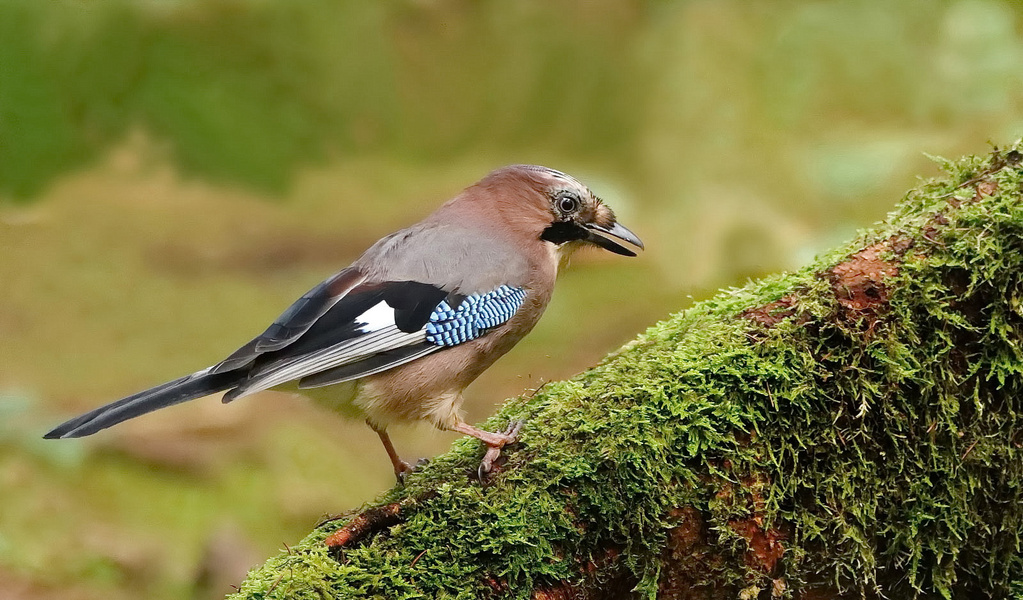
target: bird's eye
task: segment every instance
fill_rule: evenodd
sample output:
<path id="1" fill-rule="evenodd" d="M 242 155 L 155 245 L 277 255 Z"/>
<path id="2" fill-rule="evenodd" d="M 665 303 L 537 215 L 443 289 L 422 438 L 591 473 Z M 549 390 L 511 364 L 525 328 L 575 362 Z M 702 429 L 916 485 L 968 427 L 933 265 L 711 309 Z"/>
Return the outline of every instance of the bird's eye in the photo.
<path id="1" fill-rule="evenodd" d="M 559 211 L 564 214 L 571 214 L 578 210 L 580 206 L 580 202 L 579 198 L 572 194 L 568 193 L 563 193 L 556 199 L 556 204 Z"/>

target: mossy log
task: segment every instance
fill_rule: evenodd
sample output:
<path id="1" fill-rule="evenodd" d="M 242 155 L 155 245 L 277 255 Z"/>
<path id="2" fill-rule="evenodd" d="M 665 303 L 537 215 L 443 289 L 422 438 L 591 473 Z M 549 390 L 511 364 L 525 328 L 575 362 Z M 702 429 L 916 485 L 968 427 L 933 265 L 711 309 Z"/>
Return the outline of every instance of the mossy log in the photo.
<path id="1" fill-rule="evenodd" d="M 885 222 L 802 270 L 724 292 L 656 325 L 587 372 L 511 401 L 486 424 L 493 431 L 524 420 L 520 442 L 506 450 L 497 470 L 480 482 L 475 472 L 484 449 L 467 438 L 363 510 L 321 525 L 300 543 L 253 571 L 233 598 L 528 598 L 539 599 L 682 598 L 1023 597 L 1023 430 L 1023 156 L 1017 147 L 943 164 L 948 175 L 912 190 Z"/>

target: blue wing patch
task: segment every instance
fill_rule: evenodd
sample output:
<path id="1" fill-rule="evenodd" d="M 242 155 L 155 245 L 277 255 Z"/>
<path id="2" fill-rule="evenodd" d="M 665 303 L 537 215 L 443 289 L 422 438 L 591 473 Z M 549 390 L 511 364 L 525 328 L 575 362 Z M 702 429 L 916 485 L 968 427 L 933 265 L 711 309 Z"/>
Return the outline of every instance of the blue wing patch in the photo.
<path id="1" fill-rule="evenodd" d="M 521 306 L 526 296 L 526 290 L 503 285 L 486 294 L 476 294 L 465 297 L 457 309 L 453 309 L 446 300 L 441 301 L 433 311 L 426 326 L 426 341 L 439 346 L 454 346 L 479 337 L 489 329 L 508 321 Z"/>

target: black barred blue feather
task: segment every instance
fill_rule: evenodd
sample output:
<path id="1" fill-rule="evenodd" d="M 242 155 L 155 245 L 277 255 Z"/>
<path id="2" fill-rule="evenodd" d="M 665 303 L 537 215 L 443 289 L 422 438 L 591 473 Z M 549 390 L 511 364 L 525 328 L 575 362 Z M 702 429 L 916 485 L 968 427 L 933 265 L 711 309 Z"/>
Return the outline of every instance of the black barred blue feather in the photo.
<path id="1" fill-rule="evenodd" d="M 490 293 L 466 296 L 455 309 L 445 300 L 440 302 L 433 311 L 426 325 L 426 341 L 439 346 L 454 346 L 479 337 L 491 329 L 508 321 L 522 305 L 526 295 L 525 289 L 503 285 Z"/>

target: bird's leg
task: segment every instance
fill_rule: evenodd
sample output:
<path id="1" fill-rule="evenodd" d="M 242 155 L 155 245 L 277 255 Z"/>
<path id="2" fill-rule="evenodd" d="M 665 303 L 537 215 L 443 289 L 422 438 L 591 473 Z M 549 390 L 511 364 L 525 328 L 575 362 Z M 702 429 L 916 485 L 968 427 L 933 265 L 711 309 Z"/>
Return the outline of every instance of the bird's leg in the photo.
<path id="1" fill-rule="evenodd" d="M 366 424 L 377 433 L 385 449 L 392 464 L 396 478 L 399 483 L 403 483 L 405 475 L 412 471 L 413 467 L 399 457 L 385 429 L 378 427 L 367 419 Z"/>
<path id="2" fill-rule="evenodd" d="M 482 441 L 488 448 L 480 465 L 479 470 L 481 475 L 491 471 L 495 460 L 499 457 L 502 447 L 515 441 L 522 426 L 521 420 L 512 423 L 504 433 L 496 433 L 482 430 L 463 422 L 456 423 L 451 429 L 458 432 L 474 437 Z"/>

